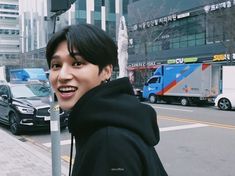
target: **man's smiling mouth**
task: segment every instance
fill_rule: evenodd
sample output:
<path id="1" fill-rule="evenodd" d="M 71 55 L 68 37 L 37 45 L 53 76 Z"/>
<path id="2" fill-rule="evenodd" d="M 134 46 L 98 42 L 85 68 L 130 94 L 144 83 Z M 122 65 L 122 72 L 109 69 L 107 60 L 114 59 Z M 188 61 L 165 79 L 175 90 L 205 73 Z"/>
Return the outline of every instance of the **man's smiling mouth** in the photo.
<path id="1" fill-rule="evenodd" d="M 64 93 L 75 92 L 78 88 L 71 86 L 67 86 L 63 87 L 59 87 L 58 90 L 59 92 Z"/>

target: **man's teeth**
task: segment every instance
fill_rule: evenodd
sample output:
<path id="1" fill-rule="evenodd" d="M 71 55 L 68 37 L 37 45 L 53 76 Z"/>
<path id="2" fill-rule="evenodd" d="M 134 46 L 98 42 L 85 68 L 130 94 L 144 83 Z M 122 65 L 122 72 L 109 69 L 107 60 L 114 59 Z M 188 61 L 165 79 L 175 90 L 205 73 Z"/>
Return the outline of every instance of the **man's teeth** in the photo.
<path id="1" fill-rule="evenodd" d="M 58 89 L 60 90 L 58 91 L 75 91 L 77 89 L 73 87 L 63 87 Z"/>

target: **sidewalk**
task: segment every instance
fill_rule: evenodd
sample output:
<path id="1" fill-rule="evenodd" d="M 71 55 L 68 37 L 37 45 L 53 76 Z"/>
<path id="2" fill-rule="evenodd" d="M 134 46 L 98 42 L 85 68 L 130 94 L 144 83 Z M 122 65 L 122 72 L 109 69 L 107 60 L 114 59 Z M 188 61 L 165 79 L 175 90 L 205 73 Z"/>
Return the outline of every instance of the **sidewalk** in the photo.
<path id="1" fill-rule="evenodd" d="M 0 130 L 0 176 L 50 176 L 52 175 L 52 171 L 51 154 L 47 151 L 44 150 L 39 147 L 33 145 L 26 142 L 23 142 L 15 138 L 1 129 Z M 66 165 L 62 164 L 63 162 L 61 161 L 62 166 L 61 169 L 62 176 L 64 176 L 68 175 L 68 162 Z"/>

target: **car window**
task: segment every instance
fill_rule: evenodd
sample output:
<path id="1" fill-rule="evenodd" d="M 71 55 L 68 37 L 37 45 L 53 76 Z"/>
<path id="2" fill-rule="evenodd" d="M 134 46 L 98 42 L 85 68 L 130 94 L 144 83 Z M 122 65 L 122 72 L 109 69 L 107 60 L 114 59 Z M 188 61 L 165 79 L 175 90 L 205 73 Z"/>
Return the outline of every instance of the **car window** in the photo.
<path id="1" fill-rule="evenodd" d="M 151 79 L 147 82 L 150 84 L 155 83 L 159 83 L 160 82 L 160 78 L 159 77 L 155 77 Z"/>
<path id="2" fill-rule="evenodd" d="M 49 87 L 42 84 L 30 84 L 26 86 L 37 96 L 41 97 L 50 96 L 50 89 Z"/>
<path id="3" fill-rule="evenodd" d="M 50 95 L 50 89 L 47 87 L 40 84 L 37 84 L 33 85 L 18 85 L 12 86 L 12 89 L 11 87 L 13 97 L 17 98 L 21 98 L 38 97 L 46 97 Z"/>
<path id="4" fill-rule="evenodd" d="M 3 86 L 0 85 L 0 96 L 3 95 Z"/>
<path id="5" fill-rule="evenodd" d="M 7 87 L 3 85 L 1 85 L 0 88 L 0 96 L 5 95 L 9 95 Z"/>

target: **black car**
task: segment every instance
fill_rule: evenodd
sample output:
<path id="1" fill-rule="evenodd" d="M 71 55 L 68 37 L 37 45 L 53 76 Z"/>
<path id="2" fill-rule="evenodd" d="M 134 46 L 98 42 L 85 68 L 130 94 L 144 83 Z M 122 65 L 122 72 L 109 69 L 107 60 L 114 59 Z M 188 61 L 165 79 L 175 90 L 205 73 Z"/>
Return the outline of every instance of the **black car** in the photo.
<path id="1" fill-rule="evenodd" d="M 50 129 L 50 89 L 47 85 L 39 83 L 37 84 L 33 83 L 25 84 L 12 84 L 0 84 L 0 123 L 2 123 L 10 126 L 11 132 L 16 135 L 21 133 L 24 130 L 29 129 L 33 130 L 46 129 Z M 68 119 L 68 114 L 60 109 L 60 122 L 61 128 L 66 128 Z"/>

